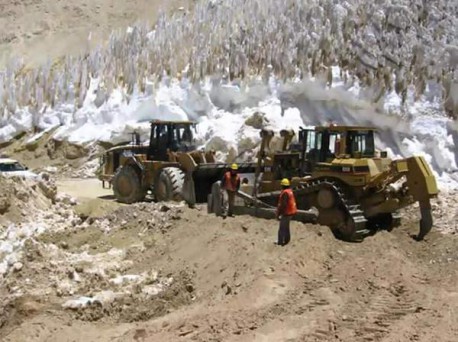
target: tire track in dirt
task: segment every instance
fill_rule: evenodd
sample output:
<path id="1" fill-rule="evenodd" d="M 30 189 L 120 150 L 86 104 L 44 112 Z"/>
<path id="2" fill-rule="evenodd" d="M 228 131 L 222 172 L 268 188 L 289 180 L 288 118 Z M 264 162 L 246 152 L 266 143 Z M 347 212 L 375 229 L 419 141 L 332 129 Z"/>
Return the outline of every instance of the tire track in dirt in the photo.
<path id="1" fill-rule="evenodd" d="M 210 310 L 207 314 L 201 315 L 192 319 L 179 320 L 164 329 L 160 328 L 153 332 L 158 334 L 160 330 L 168 336 L 172 334 L 184 341 L 190 340 L 195 341 L 244 341 L 249 340 L 253 341 L 262 340 L 264 335 L 260 330 L 263 330 L 266 325 L 276 325 L 277 322 L 286 321 L 291 317 L 311 317 L 315 316 L 315 310 L 321 309 L 325 309 L 331 304 L 329 300 L 321 297 L 313 292 L 325 286 L 324 282 L 306 280 L 302 286 L 291 287 L 283 296 L 273 303 L 267 305 L 261 309 L 248 303 L 245 308 L 225 311 L 215 310 Z M 146 336 L 149 337 L 151 332 L 146 332 Z"/>
<path id="2" fill-rule="evenodd" d="M 170 289 L 173 296 L 143 303 L 130 299 L 122 303 L 123 317 L 117 317 L 114 310 L 97 322 L 88 322 L 58 308 L 53 312 L 38 312 L 39 316 L 30 318 L 11 336 L 11 340 L 25 332 L 35 337 L 35 323 L 49 322 L 44 333 L 62 337 L 54 340 L 64 340 L 69 336 L 78 336 L 81 341 L 80 329 L 98 341 L 226 341 L 231 342 L 254 341 L 354 341 L 358 342 L 373 341 L 393 342 L 415 340 L 426 342 L 439 333 L 444 341 L 455 335 L 456 319 L 453 315 L 455 303 L 456 266 L 452 263 L 432 265 L 430 261 L 452 258 L 456 239 L 426 246 L 415 244 L 398 232 L 377 235 L 363 244 L 351 245 L 337 241 L 328 233 L 317 227 L 293 224 L 294 239 L 286 249 L 271 244 L 277 229 L 277 222 L 244 217 L 229 218 L 225 220 L 206 215 L 204 207 L 193 210 L 178 207 L 179 215 L 172 215 L 163 223 L 162 205 L 155 209 L 160 213 L 149 212 L 146 205 L 117 208 L 112 221 L 130 221 L 110 230 L 104 240 L 108 245 L 115 244 L 122 238 L 138 236 L 149 244 L 145 249 L 132 249 L 128 256 L 134 265 L 123 272 L 127 274 L 138 274 L 153 269 L 166 276 L 174 276 L 185 272 L 190 276 L 179 283 L 185 285 Z M 171 301 L 180 305 L 166 307 L 156 316 L 143 316 L 143 311 L 149 315 L 157 301 L 165 303 Z M 73 233 L 51 241 L 56 244 L 62 239 L 72 246 L 69 236 L 78 241 L 87 235 L 76 238 Z M 34 277 L 37 284 L 48 284 L 47 279 Z M 47 341 L 43 334 L 30 340 Z M 184 302 L 179 299 L 184 295 L 191 300 Z M 444 254 L 443 244 L 451 251 Z M 84 288 L 83 293 L 89 293 L 90 288 Z M 55 318 L 61 318 L 60 322 L 54 324 Z M 58 303 L 62 300 L 51 296 Z"/>
<path id="3" fill-rule="evenodd" d="M 390 333 L 392 325 L 401 320 L 406 316 L 414 313 L 422 308 L 411 295 L 411 290 L 406 288 L 400 281 L 387 288 L 377 288 L 371 296 L 369 301 L 366 305 L 360 302 L 361 306 L 359 311 L 355 307 L 353 311 L 357 313 L 357 316 L 349 317 L 343 316 L 341 320 L 338 324 L 343 329 L 352 333 L 352 341 L 380 341 L 385 336 Z"/>
<path id="4" fill-rule="evenodd" d="M 368 304 L 360 303 L 359 307 L 352 308 L 346 307 L 345 312 L 349 313 L 354 312 L 355 314 L 351 316 L 342 315 L 338 321 L 328 320 L 328 327 L 325 326 L 319 327 L 302 335 L 299 340 L 308 341 L 322 341 L 341 340 L 345 341 L 349 340 L 357 342 L 376 341 L 380 341 L 391 332 L 391 326 L 406 316 L 415 313 L 419 309 L 414 300 L 405 293 L 394 294 L 386 290 L 382 290 L 382 292 L 373 295 L 373 296 Z M 318 305 L 330 305 L 324 299 L 317 299 L 311 307 Z"/>

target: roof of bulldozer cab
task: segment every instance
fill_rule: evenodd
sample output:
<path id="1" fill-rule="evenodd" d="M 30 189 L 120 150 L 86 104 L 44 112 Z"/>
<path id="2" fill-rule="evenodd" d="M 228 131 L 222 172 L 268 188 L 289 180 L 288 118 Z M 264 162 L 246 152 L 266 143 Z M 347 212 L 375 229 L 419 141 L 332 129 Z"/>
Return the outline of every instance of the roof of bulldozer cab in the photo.
<path id="1" fill-rule="evenodd" d="M 340 126 L 334 125 L 332 126 L 319 126 L 315 127 L 316 132 L 317 131 L 332 131 L 337 132 L 356 131 L 377 131 L 377 129 L 373 127 L 363 126 Z"/>
<path id="2" fill-rule="evenodd" d="M 164 120 L 153 120 L 149 122 L 153 125 L 166 125 L 170 124 L 187 125 L 196 125 L 197 123 L 192 121 L 188 121 L 182 120 L 182 121 Z"/>

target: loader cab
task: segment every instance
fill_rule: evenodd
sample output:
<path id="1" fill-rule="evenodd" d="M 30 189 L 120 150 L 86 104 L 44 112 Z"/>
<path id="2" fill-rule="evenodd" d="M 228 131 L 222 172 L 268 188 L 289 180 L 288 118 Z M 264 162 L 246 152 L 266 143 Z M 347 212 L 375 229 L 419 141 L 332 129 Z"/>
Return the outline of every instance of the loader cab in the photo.
<path id="1" fill-rule="evenodd" d="M 332 126 L 315 127 L 315 129 L 301 129 L 299 132 L 299 140 L 301 147 L 302 172 L 306 174 L 311 173 L 317 163 L 328 163 L 337 158 L 373 158 L 375 154 L 374 133 L 375 129 L 366 127 Z"/>
<path id="2" fill-rule="evenodd" d="M 148 160 L 168 161 L 169 157 L 169 152 L 187 152 L 195 149 L 193 131 L 195 128 L 196 124 L 192 122 L 171 122 L 153 121 L 151 124 L 151 130 L 149 147 L 148 152 Z"/>
<path id="3" fill-rule="evenodd" d="M 286 152 L 284 153 L 276 153 L 273 157 L 273 163 L 272 167 L 273 175 L 273 179 L 278 180 L 285 178 L 291 179 L 294 177 L 300 176 L 300 155 L 297 153 Z"/>

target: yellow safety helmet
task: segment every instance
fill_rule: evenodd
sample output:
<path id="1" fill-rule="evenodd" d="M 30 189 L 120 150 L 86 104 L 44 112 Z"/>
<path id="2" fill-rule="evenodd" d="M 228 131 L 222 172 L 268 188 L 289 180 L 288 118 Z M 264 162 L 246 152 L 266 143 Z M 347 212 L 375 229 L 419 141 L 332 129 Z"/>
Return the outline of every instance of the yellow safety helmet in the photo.
<path id="1" fill-rule="evenodd" d="M 234 170 L 238 170 L 238 165 L 235 163 L 234 162 L 231 166 L 231 169 Z"/>
<path id="2" fill-rule="evenodd" d="M 290 181 L 286 178 L 285 178 L 281 180 L 281 186 L 290 186 Z"/>

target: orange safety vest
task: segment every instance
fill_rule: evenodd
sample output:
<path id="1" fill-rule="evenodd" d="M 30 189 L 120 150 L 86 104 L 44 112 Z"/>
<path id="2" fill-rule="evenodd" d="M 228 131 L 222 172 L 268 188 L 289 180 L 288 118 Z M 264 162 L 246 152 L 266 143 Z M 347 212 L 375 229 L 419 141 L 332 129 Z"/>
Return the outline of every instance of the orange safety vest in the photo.
<path id="1" fill-rule="evenodd" d="M 240 178 L 240 177 L 237 173 L 235 177 L 232 177 L 231 172 L 229 171 L 225 173 L 225 180 L 224 189 L 229 191 L 233 191 L 233 192 L 237 191 L 237 185 Z"/>
<path id="2" fill-rule="evenodd" d="M 278 210 L 281 215 L 289 216 L 293 215 L 297 213 L 297 207 L 296 202 L 292 189 L 285 189 L 284 191 L 283 189 L 279 197 L 278 204 Z M 281 200 L 283 196 L 286 193 L 288 195 L 288 199 L 286 207 L 283 213 L 280 212 L 281 204 Z"/>

